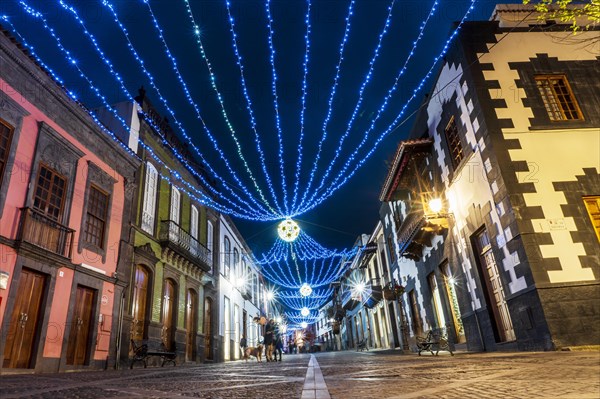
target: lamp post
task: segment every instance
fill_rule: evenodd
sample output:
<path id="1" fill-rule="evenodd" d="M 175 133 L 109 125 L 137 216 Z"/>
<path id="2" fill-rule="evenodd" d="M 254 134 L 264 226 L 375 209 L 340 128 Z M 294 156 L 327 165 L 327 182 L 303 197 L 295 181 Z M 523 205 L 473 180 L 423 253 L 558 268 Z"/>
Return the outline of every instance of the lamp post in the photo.
<path id="1" fill-rule="evenodd" d="M 457 227 L 462 238 L 464 239 L 466 248 L 465 249 L 466 253 L 462 256 L 465 257 L 470 256 L 471 251 L 470 249 L 469 242 L 463 231 L 459 229 L 456 223 L 456 219 L 454 213 L 450 212 L 442 213 L 443 205 L 443 201 L 439 198 L 432 198 L 428 203 L 429 209 L 435 214 L 434 217 L 437 218 L 441 218 L 452 219 L 453 223 L 453 226 Z M 474 301 L 472 299 L 472 308 L 474 315 L 478 331 L 479 337 L 483 350 L 486 351 L 486 347 L 477 311 Z M 474 293 L 475 291 L 470 282 L 469 276 L 467 274 L 466 279 L 467 286 L 470 292 Z"/>

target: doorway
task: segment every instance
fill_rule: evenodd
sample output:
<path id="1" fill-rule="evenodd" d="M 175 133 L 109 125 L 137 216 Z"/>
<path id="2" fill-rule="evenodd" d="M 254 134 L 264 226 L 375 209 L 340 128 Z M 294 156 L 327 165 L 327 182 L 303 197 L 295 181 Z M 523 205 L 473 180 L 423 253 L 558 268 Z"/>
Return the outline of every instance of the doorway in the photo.
<path id="1" fill-rule="evenodd" d="M 132 315 L 131 338 L 135 341 L 141 341 L 145 338 L 147 318 L 146 320 L 148 296 L 149 276 L 148 272 L 142 265 L 137 265 L 135 273 L 135 283 L 133 288 L 132 309 Z"/>
<path id="2" fill-rule="evenodd" d="M 212 339 L 213 334 L 212 313 L 212 298 L 205 298 L 204 305 L 205 310 L 204 311 L 204 356 L 205 360 L 213 360 Z"/>
<path id="3" fill-rule="evenodd" d="M 88 364 L 91 342 L 91 334 L 93 323 L 93 316 L 94 304 L 96 296 L 96 290 L 82 286 L 77 286 L 75 308 L 70 330 L 67 348 L 66 364 L 71 365 L 83 365 Z"/>
<path id="4" fill-rule="evenodd" d="M 488 307 L 496 342 L 515 341 L 515 336 L 513 326 L 505 296 L 502 282 L 492 249 L 487 231 L 484 228 L 475 234 L 475 245 L 478 256 L 478 267 L 481 274 L 484 287 L 483 291 Z"/>
<path id="5" fill-rule="evenodd" d="M 389 303 L 388 306 L 390 318 L 390 321 L 394 343 L 394 347 L 401 347 L 401 344 L 399 340 L 397 325 L 397 319 L 395 315 L 394 306 L 393 308 L 393 303 Z"/>
<path id="6" fill-rule="evenodd" d="M 162 342 L 167 350 L 173 350 L 173 332 L 175 312 L 174 311 L 175 307 L 176 293 L 175 283 L 171 279 L 167 279 L 165 282 L 163 300 L 163 305 L 162 320 L 163 324 L 162 329 Z"/>
<path id="7" fill-rule="evenodd" d="M 191 361 L 195 360 L 196 349 L 197 311 L 197 296 L 196 292 L 189 288 L 187 293 L 186 308 L 186 360 Z"/>
<path id="8" fill-rule="evenodd" d="M 11 317 L 5 345 L 3 367 L 6 368 L 33 368 L 33 361 L 34 349 L 37 345 L 38 337 L 39 333 L 38 328 L 39 320 L 42 316 L 40 311 L 45 287 L 46 279 L 46 275 L 27 269 L 22 269 L 18 287 L 17 295 L 15 299 L 15 303 Z"/>

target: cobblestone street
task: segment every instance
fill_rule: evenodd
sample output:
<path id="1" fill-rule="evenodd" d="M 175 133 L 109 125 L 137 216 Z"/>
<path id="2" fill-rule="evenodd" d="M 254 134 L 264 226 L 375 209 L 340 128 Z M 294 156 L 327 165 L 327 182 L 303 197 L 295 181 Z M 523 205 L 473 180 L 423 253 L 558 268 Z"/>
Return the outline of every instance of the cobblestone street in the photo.
<path id="1" fill-rule="evenodd" d="M 2 399 L 23 398 L 269 398 L 417 398 L 600 398 L 600 351 L 525 353 L 459 353 L 452 357 L 443 352 L 437 357 L 426 354 L 420 357 L 414 354 L 405 355 L 392 351 L 348 352 L 318 353 L 311 362 L 311 355 L 287 355 L 281 363 L 236 362 L 196 366 L 184 366 L 112 371 L 32 375 L 2 375 L 0 381 L 0 395 Z M 322 372 L 326 389 L 319 389 L 319 379 Z"/>

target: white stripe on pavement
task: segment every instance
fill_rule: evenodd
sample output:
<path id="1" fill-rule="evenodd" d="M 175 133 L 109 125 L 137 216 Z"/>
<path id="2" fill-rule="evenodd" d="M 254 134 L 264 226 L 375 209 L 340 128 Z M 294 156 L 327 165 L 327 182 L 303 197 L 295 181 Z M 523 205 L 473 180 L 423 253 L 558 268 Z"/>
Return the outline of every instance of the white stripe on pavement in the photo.
<path id="1" fill-rule="evenodd" d="M 312 355 L 309 362 L 301 399 L 331 399 L 319 365 L 314 355 Z"/>

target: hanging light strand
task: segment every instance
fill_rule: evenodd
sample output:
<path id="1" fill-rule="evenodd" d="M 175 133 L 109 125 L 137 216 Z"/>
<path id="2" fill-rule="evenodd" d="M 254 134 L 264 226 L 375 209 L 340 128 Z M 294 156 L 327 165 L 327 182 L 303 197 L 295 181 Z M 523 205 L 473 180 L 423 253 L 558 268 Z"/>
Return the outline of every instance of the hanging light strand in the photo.
<path id="1" fill-rule="evenodd" d="M 298 148 L 298 156 L 296 166 L 293 200 L 292 199 L 291 210 L 295 209 L 298 195 L 300 176 L 303 154 L 303 146 L 305 122 L 306 100 L 308 91 L 307 86 L 308 71 L 310 48 L 311 22 L 310 23 L 311 0 L 307 0 L 307 9 L 305 19 L 306 28 L 305 43 L 305 51 L 303 63 L 303 73 L 302 94 L 300 120 L 300 134 Z"/>
<path id="2" fill-rule="evenodd" d="M 276 51 L 273 42 L 274 33 L 273 24 L 273 19 L 271 13 L 271 0 L 266 0 L 265 5 L 268 23 L 267 22 L 268 33 L 268 42 L 270 54 L 269 61 L 270 59 L 272 74 L 272 88 L 275 116 L 277 134 L 279 145 L 279 149 L 278 153 L 282 186 L 284 209 L 287 215 L 289 215 L 289 209 L 287 201 L 287 187 L 284 162 L 283 156 L 284 148 L 281 125 L 279 107 L 279 102 L 277 90 L 277 82 L 278 78 L 275 65 L 275 57 Z"/>
<path id="3" fill-rule="evenodd" d="M 177 64 L 177 60 L 173 55 L 164 37 L 163 32 L 159 25 L 152 8 L 148 0 L 141 0 L 146 4 L 155 29 L 164 48 L 165 54 L 170 61 L 173 69 L 189 103 L 194 109 L 197 118 L 201 123 L 206 133 L 213 145 L 216 151 L 223 155 L 222 158 L 231 174 L 240 187 L 256 205 L 262 207 L 250 193 L 247 188 L 241 181 L 237 175 L 230 166 L 229 163 L 217 143 L 216 138 L 212 135 L 201 114 L 198 104 L 193 100 L 187 84 L 183 78 Z M 226 114 L 223 110 L 222 114 L 229 129 L 233 140 L 236 145 L 238 155 L 243 164 L 246 171 L 264 205 L 273 213 L 278 214 L 271 206 L 264 196 L 249 166 L 244 157 L 233 127 Z M 189 137 L 183 128 L 180 126 L 183 135 L 194 150 L 198 153 L 200 152 Z M 134 48 L 127 34 L 128 43 Z M 117 18 L 116 13 L 112 8 L 113 15 Z M 220 102 L 223 99 L 219 97 Z M 213 74 L 210 78 L 214 78 Z M 215 80 L 212 80 L 213 85 Z"/>
<path id="4" fill-rule="evenodd" d="M 340 46 L 338 62 L 336 66 L 336 72 L 329 98 L 327 114 L 322 126 L 323 133 L 318 145 L 317 153 L 311 170 L 308 183 L 299 206 L 299 209 L 303 207 L 306 197 L 310 190 L 313 182 L 322 150 L 323 144 L 327 137 L 327 128 L 332 115 L 333 106 L 333 102 L 336 93 L 341 71 L 341 66 L 344 59 L 344 52 L 349 35 L 351 26 L 351 19 L 353 12 L 355 0 L 351 0 L 348 9 L 348 13 L 345 20 L 346 21 L 344 33 Z M 295 212 L 293 213 L 297 215 L 299 213 Z"/>
<path id="5" fill-rule="evenodd" d="M 368 85 L 372 79 L 376 61 L 379 57 L 383 40 L 389 30 L 392 18 L 395 0 L 392 0 L 390 5 L 388 7 L 388 13 L 384 24 L 379 36 L 377 45 L 373 51 L 373 55 L 369 63 L 369 69 L 360 87 L 358 95 L 358 99 L 346 128 L 346 130 L 340 139 L 333 158 L 322 177 L 320 183 L 313 193 L 308 202 L 311 203 L 324 185 L 336 162 L 342 152 L 342 148 L 345 141 L 349 135 L 360 108 L 364 100 L 363 95 Z"/>

